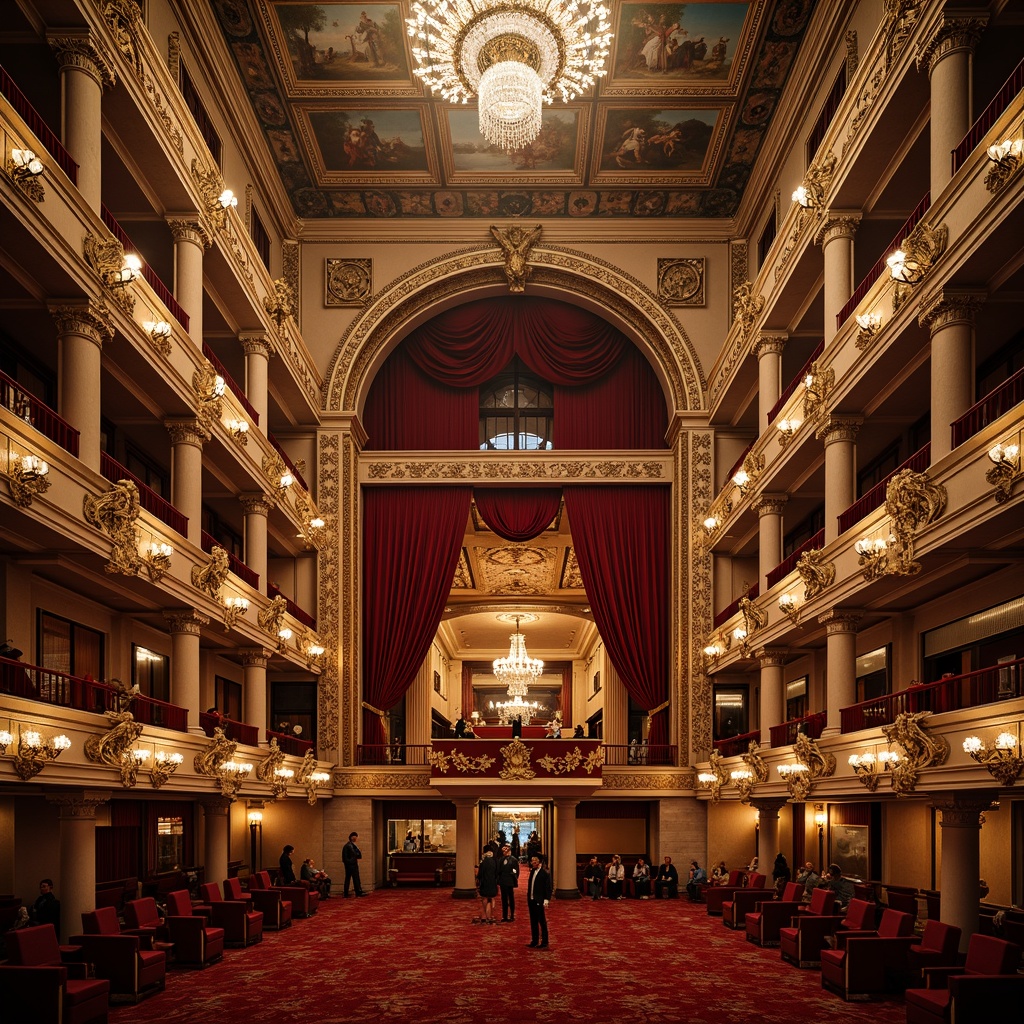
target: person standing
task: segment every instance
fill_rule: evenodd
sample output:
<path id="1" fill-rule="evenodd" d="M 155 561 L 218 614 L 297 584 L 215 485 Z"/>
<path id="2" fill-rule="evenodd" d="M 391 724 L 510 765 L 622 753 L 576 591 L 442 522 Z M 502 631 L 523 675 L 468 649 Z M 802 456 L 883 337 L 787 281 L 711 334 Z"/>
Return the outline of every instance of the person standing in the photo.
<path id="1" fill-rule="evenodd" d="M 488 845 L 483 850 L 482 858 L 477 868 L 477 879 L 481 908 L 480 924 L 493 925 L 493 901 L 498 889 L 497 880 L 498 873 L 496 860 L 491 849 Z"/>
<path id="2" fill-rule="evenodd" d="M 278 885 L 293 885 L 296 880 L 291 854 L 295 848 L 291 845 L 285 845 L 279 861 Z"/>
<path id="3" fill-rule="evenodd" d="M 511 843 L 511 853 L 518 861 L 521 856 L 521 844 L 518 829 L 513 832 Z"/>
<path id="4" fill-rule="evenodd" d="M 60 932 L 60 903 L 53 891 L 53 881 L 49 878 L 43 878 L 39 884 L 39 895 L 32 905 L 28 912 L 30 923 L 34 925 L 52 924 Z"/>
<path id="5" fill-rule="evenodd" d="M 526 846 L 526 851 L 527 859 L 532 862 L 534 856 L 540 855 L 542 848 L 542 844 L 536 829 L 529 834 Z"/>
<path id="6" fill-rule="evenodd" d="M 535 854 L 531 859 L 531 871 L 528 883 L 528 906 L 531 928 L 531 942 L 526 945 L 530 948 L 547 948 L 549 944 L 548 928 L 546 918 L 546 909 L 549 903 L 552 891 L 551 876 L 546 867 L 546 859 L 543 854 Z"/>
<path id="7" fill-rule="evenodd" d="M 342 857 L 345 873 L 343 898 L 348 898 L 350 879 L 354 884 L 354 889 L 356 897 L 361 897 L 365 895 L 361 885 L 359 869 L 359 861 L 363 855 L 356 843 L 359 834 L 354 831 L 349 834 L 348 841 L 343 848 Z"/>
<path id="8" fill-rule="evenodd" d="M 507 843 L 502 846 L 501 857 L 498 863 L 498 883 L 501 896 L 502 922 L 515 922 L 515 890 L 518 883 L 519 863 L 518 858 L 512 854 L 511 846 Z"/>

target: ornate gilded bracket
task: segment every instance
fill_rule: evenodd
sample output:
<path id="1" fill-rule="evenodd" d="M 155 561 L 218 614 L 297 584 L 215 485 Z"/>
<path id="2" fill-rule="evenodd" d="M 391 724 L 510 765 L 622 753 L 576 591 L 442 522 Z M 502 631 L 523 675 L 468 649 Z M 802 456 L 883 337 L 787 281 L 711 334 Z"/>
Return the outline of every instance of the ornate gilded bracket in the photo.
<path id="1" fill-rule="evenodd" d="M 989 147 L 987 152 L 992 164 L 985 178 L 984 184 L 987 191 L 996 195 L 1019 173 L 1024 165 L 1022 154 L 1024 150 L 1024 138 L 1006 139 L 1001 143 Z"/>
<path id="2" fill-rule="evenodd" d="M 793 201 L 798 203 L 802 207 L 819 209 L 825 206 L 825 200 L 833 175 L 836 163 L 835 153 L 830 150 L 819 160 L 811 163 L 801 185 L 793 194 Z"/>
<path id="3" fill-rule="evenodd" d="M 173 547 L 167 543 L 153 541 L 139 558 L 151 582 L 156 583 L 170 570 L 173 551 Z"/>
<path id="4" fill-rule="evenodd" d="M 510 292 L 515 294 L 524 292 L 526 281 L 533 271 L 528 264 L 530 251 L 539 240 L 542 232 L 541 224 L 529 230 L 525 230 L 520 224 L 514 224 L 504 230 L 492 225 L 489 229 L 491 234 L 497 242 L 504 255 L 504 270 Z"/>
<path id="5" fill-rule="evenodd" d="M 208 436 L 212 436 L 213 424 L 220 419 L 223 409 L 223 399 L 226 389 L 226 383 L 223 377 L 218 374 L 212 363 L 205 361 L 202 367 L 193 372 L 192 386 L 196 401 L 196 417 Z"/>
<path id="6" fill-rule="evenodd" d="M 821 368 L 816 360 L 809 369 L 803 380 L 804 389 L 803 412 L 804 421 L 816 424 L 815 437 L 820 436 L 820 432 L 828 422 L 828 401 L 835 386 L 835 372 L 832 366 Z"/>
<path id="7" fill-rule="evenodd" d="M 721 788 L 727 784 L 729 778 L 722 763 L 723 759 L 719 750 L 713 749 L 709 757 L 709 770 L 700 772 L 697 776 L 697 783 L 699 787 L 708 790 L 710 794 L 710 802 L 719 803 Z"/>
<path id="8" fill-rule="evenodd" d="M 912 293 L 914 287 L 926 277 L 935 262 L 944 252 L 948 243 L 948 228 L 944 223 L 933 228 L 921 221 L 903 240 L 899 249 L 887 258 L 886 262 L 895 285 L 893 296 L 893 313 L 897 312 Z"/>
<path id="9" fill-rule="evenodd" d="M 220 232 L 227 226 L 228 210 L 237 205 L 237 200 L 232 202 L 233 197 L 225 187 L 224 181 L 219 172 L 215 170 L 208 171 L 200 167 L 197 159 L 193 158 L 191 165 L 192 176 L 201 195 L 203 212 L 209 225 L 213 231 Z"/>
<path id="10" fill-rule="evenodd" d="M 285 322 L 290 318 L 294 317 L 296 305 L 294 292 L 290 284 L 284 278 L 274 279 L 274 295 L 263 297 L 263 304 L 265 309 L 270 316 L 279 332 L 283 331 Z"/>
<path id="11" fill-rule="evenodd" d="M 294 496 L 294 507 L 296 515 L 302 525 L 301 537 L 307 550 L 319 549 L 327 539 L 329 523 L 333 526 L 333 517 L 322 516 L 308 495 L 300 490 Z"/>
<path id="12" fill-rule="evenodd" d="M 135 297 L 126 289 L 137 278 L 141 272 L 142 262 L 136 254 L 126 254 L 120 241 L 113 237 L 99 239 L 89 231 L 83 241 L 83 254 L 88 264 L 95 272 L 106 294 L 130 316 L 134 311 Z"/>
<path id="13" fill-rule="evenodd" d="M 260 611 L 257 616 L 259 626 L 272 636 L 279 649 L 283 647 L 281 634 L 284 616 L 287 610 L 287 600 L 281 595 L 277 595 L 271 601 L 268 606 Z"/>
<path id="14" fill-rule="evenodd" d="M 796 569 L 803 582 L 805 600 L 810 600 L 825 589 L 829 587 L 834 583 L 836 572 L 835 564 L 826 560 L 826 556 L 822 548 L 804 551 L 797 562 Z"/>
<path id="15" fill-rule="evenodd" d="M 280 748 L 276 737 L 271 738 L 268 756 L 256 766 L 256 778 L 260 781 L 271 785 L 274 800 L 287 796 L 288 783 L 295 774 L 293 770 L 284 767 L 285 754 Z"/>
<path id="16" fill-rule="evenodd" d="M 48 477 L 49 467 L 47 463 L 36 456 L 11 454 L 8 461 L 8 468 L 1 474 L 7 482 L 12 499 L 18 507 L 27 508 L 31 506 L 33 498 L 46 492 L 51 487 Z"/>
<path id="17" fill-rule="evenodd" d="M 272 499 L 281 500 L 295 481 L 278 452 L 274 451 L 265 455 L 262 460 L 262 469 L 265 476 L 270 485 Z"/>
<path id="18" fill-rule="evenodd" d="M 313 748 L 309 748 L 306 752 L 298 773 L 296 781 L 306 789 L 307 795 L 307 802 L 311 807 L 316 805 L 318 790 L 327 786 L 331 780 L 330 773 L 317 769 L 317 758 Z"/>
<path id="19" fill-rule="evenodd" d="M 214 736 L 206 747 L 195 755 L 193 765 L 196 773 L 215 779 L 223 797 L 233 800 L 254 766 L 250 763 L 244 763 L 233 761 L 236 744 L 228 739 L 220 727 L 215 727 Z"/>
<path id="20" fill-rule="evenodd" d="M 215 600 L 219 600 L 220 590 L 229 572 L 229 559 L 228 552 L 218 545 L 214 545 L 205 564 L 191 567 L 191 581 L 193 586 L 207 594 Z"/>
<path id="21" fill-rule="evenodd" d="M 760 608 L 747 596 L 745 595 L 739 599 L 738 608 L 745 624 L 740 632 L 734 631 L 735 638 L 739 641 L 741 651 L 744 657 L 752 657 L 751 641 L 753 634 L 767 625 L 767 613 Z"/>
<path id="22" fill-rule="evenodd" d="M 45 190 L 40 179 L 44 171 L 44 167 L 41 161 L 34 152 L 28 149 L 14 148 L 11 152 L 11 157 L 7 159 L 6 168 L 7 175 L 26 196 L 36 203 L 42 203 L 45 199 Z"/>
<path id="23" fill-rule="evenodd" d="M 605 761 L 602 749 L 597 748 L 584 757 L 578 746 L 561 758 L 548 755 L 538 759 L 537 764 L 553 775 L 567 774 L 582 765 L 588 776 L 595 770 L 599 770 Z"/>
<path id="24" fill-rule="evenodd" d="M 751 740 L 748 747 L 748 751 L 740 756 L 746 767 L 732 771 L 730 775 L 731 780 L 739 792 L 741 802 L 749 805 L 751 797 L 756 786 L 768 782 L 769 772 L 765 759 L 759 755 L 760 745 L 757 741 Z"/>
<path id="25" fill-rule="evenodd" d="M 739 491 L 741 496 L 746 496 L 751 487 L 756 481 L 763 471 L 765 466 L 765 455 L 751 452 L 744 459 L 742 465 L 732 477 L 732 482 Z"/>
<path id="26" fill-rule="evenodd" d="M 170 753 L 158 749 L 155 755 L 150 771 L 151 788 L 160 789 L 183 762 L 184 758 L 181 753 L 174 752 Z"/>
<path id="27" fill-rule="evenodd" d="M 914 792 L 922 769 L 943 765 L 948 757 L 950 750 L 949 742 L 941 735 L 931 735 L 925 730 L 924 723 L 932 714 L 928 711 L 914 713 L 904 712 L 898 715 L 893 723 L 882 727 L 882 731 L 890 745 L 897 744 L 903 750 L 891 771 L 891 788 L 900 797 Z"/>
<path id="28" fill-rule="evenodd" d="M 995 490 L 994 497 L 997 504 L 1002 504 L 1010 499 L 1014 485 L 1022 477 L 1019 445 L 1014 444 L 1008 445 L 996 444 L 986 453 L 993 464 L 986 472 L 985 479 Z"/>
<path id="29" fill-rule="evenodd" d="M 108 573 L 118 573 L 128 576 L 136 575 L 142 563 L 138 550 L 138 534 L 136 523 L 140 513 L 139 494 L 136 484 L 129 480 L 120 480 L 108 491 L 96 497 L 86 494 L 83 501 L 83 514 L 86 521 L 106 534 L 112 543 L 111 556 L 104 569 Z"/>
<path id="30" fill-rule="evenodd" d="M 744 336 L 749 336 L 765 305 L 765 300 L 763 296 L 754 292 L 754 284 L 750 281 L 746 281 L 734 290 L 733 304 L 734 312 L 734 319 L 740 323 L 741 331 Z"/>
<path id="31" fill-rule="evenodd" d="M 136 785 L 138 771 L 148 756 L 148 751 L 135 751 L 133 746 L 143 732 L 143 725 L 135 720 L 129 708 L 138 691 L 138 687 L 130 688 L 121 687 L 119 695 L 119 710 L 104 713 L 110 726 L 104 734 L 89 736 L 84 747 L 87 758 L 94 763 L 106 765 L 120 771 L 123 788 L 132 788 Z"/>

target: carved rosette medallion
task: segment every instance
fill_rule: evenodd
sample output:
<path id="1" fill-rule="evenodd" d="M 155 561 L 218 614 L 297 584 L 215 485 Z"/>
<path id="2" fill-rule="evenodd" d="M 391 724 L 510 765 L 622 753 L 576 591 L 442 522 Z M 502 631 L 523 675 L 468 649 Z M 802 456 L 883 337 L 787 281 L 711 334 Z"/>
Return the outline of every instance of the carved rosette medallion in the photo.
<path id="1" fill-rule="evenodd" d="M 360 306 L 372 296 L 372 258 L 325 258 L 325 306 Z"/>
<path id="2" fill-rule="evenodd" d="M 705 258 L 658 258 L 657 263 L 658 296 L 661 301 L 669 305 L 688 306 L 705 306 Z"/>

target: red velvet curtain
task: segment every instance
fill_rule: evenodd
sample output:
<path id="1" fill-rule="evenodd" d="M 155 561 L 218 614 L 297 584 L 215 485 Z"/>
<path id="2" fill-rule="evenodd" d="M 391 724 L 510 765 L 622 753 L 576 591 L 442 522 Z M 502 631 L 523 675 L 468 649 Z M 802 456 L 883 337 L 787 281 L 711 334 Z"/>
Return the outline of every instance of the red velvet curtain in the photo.
<path id="1" fill-rule="evenodd" d="M 471 489 L 466 487 L 379 487 L 364 490 L 363 701 L 373 709 L 386 712 L 401 700 L 424 660 L 437 629 L 450 590 L 469 513 Z M 363 743 L 380 744 L 388 742 L 383 721 L 376 711 L 363 707 Z"/>
<path id="2" fill-rule="evenodd" d="M 557 488 L 479 488 L 474 488 L 474 499 L 480 515 L 486 524 L 503 539 L 515 542 L 524 542 L 538 536 L 550 525 L 558 511 L 562 492 Z"/>
<path id="3" fill-rule="evenodd" d="M 669 488 L 660 486 L 614 486 L 581 485 L 564 487 L 564 497 L 580 571 L 601 637 L 630 697 L 648 711 L 659 708 L 669 697 Z M 668 709 L 662 709 L 652 719 L 648 742 L 653 745 L 668 743 Z"/>

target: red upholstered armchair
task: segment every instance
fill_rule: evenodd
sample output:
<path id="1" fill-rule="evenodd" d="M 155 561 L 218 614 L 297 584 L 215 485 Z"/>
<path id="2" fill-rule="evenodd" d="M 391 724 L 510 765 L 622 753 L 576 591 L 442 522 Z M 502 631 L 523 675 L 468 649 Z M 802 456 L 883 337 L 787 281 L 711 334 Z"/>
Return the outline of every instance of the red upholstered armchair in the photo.
<path id="1" fill-rule="evenodd" d="M 87 978 L 87 965 L 83 963 L 61 963 L 62 954 L 53 925 L 41 925 L 8 933 L 6 937 L 9 956 L 8 962 L 0 967 L 0 1004 L 3 1008 L 3 1020 L 12 1024 L 89 1024 L 96 1022 L 107 1023 L 110 985 L 108 980 Z"/>
<path id="2" fill-rule="evenodd" d="M 874 928 L 874 903 L 852 899 L 845 915 L 818 915 L 806 914 L 794 918 L 791 926 L 779 929 L 781 957 L 800 968 L 819 966 L 821 959 L 820 955 L 828 937 L 842 930 L 864 931 Z"/>
<path id="3" fill-rule="evenodd" d="M 254 872 L 250 875 L 249 884 L 250 891 L 257 890 L 275 890 L 281 892 L 282 898 L 291 901 L 293 916 L 301 918 L 313 916 L 318 910 L 319 895 L 317 891 L 306 888 L 298 884 L 287 886 L 271 886 L 269 872 L 265 871 Z"/>
<path id="4" fill-rule="evenodd" d="M 906 964 L 908 983 L 918 984 L 923 983 L 922 970 L 929 967 L 951 967 L 956 963 L 962 931 L 959 927 L 954 926 L 935 920 L 927 920 L 919 943 L 908 951 Z"/>
<path id="5" fill-rule="evenodd" d="M 150 935 L 120 935 L 116 909 L 112 905 L 82 914 L 84 934 L 72 937 L 71 942 L 81 947 L 81 957 L 84 962 L 93 966 L 96 977 L 109 980 L 112 1001 L 135 1002 L 165 988 L 166 970 L 166 952 L 152 950 Z"/>
<path id="6" fill-rule="evenodd" d="M 213 925 L 224 929 L 226 946 L 246 946 L 258 943 L 262 940 L 263 920 L 263 912 L 252 910 L 249 900 L 224 900 L 216 883 L 205 883 L 199 887 L 202 901 L 211 908 L 210 920 Z"/>
<path id="7" fill-rule="evenodd" d="M 792 882 L 786 884 L 781 900 L 761 903 L 754 911 L 747 912 L 745 918 L 746 939 L 763 947 L 779 945 L 779 929 L 788 923 L 801 909 L 803 888 L 800 883 Z M 832 893 L 826 890 L 815 890 L 824 896 L 835 897 Z M 832 910 L 830 902 L 827 910 Z M 818 913 L 828 912 L 819 909 Z"/>
<path id="8" fill-rule="evenodd" d="M 126 926 L 125 934 L 138 934 L 147 933 L 151 936 L 161 940 L 167 940 L 167 930 L 165 924 L 155 900 L 151 897 L 146 897 L 126 902 L 124 910 Z"/>
<path id="9" fill-rule="evenodd" d="M 170 938 L 174 945 L 175 965 L 204 967 L 220 959 L 223 955 L 225 936 L 223 928 L 207 926 L 205 917 L 193 915 L 191 898 L 188 890 L 179 890 L 167 894 L 168 915 L 166 921 Z"/>
<path id="10" fill-rule="evenodd" d="M 743 890 L 744 886 L 714 886 L 705 888 L 705 897 L 708 915 L 719 915 L 723 913 L 723 904 L 738 892 Z M 765 889 L 766 875 L 754 873 L 749 876 L 747 887 L 753 889 Z"/>
<path id="11" fill-rule="evenodd" d="M 848 931 L 836 933 L 837 948 L 821 950 L 822 987 L 832 990 L 847 1000 L 869 998 L 899 986 L 907 951 L 914 941 L 914 915 L 886 909 L 876 933 Z"/>
<path id="12" fill-rule="evenodd" d="M 731 898 L 722 903 L 722 922 L 724 926 L 736 929 L 744 927 L 746 914 L 757 909 L 764 903 L 774 901 L 776 893 L 774 887 L 770 888 L 764 885 L 750 887 L 736 891 Z M 752 879 L 762 877 L 754 875 Z"/>
<path id="13" fill-rule="evenodd" d="M 252 909 L 263 914 L 263 928 L 270 930 L 281 930 L 292 925 L 292 905 L 290 901 L 283 898 L 280 890 L 251 889 L 247 892 L 242 890 L 240 881 L 237 877 L 223 880 L 225 900 L 251 902 Z"/>
<path id="14" fill-rule="evenodd" d="M 925 968 L 926 988 L 906 990 L 907 1024 L 939 1024 L 954 1021 L 958 1024 L 978 1024 L 1002 1018 L 1019 1019 L 1021 1006 L 1024 1001 L 1024 977 L 1016 973 L 1022 951 L 1020 946 L 991 936 L 973 934 L 970 940 L 966 963 L 961 967 Z"/>

